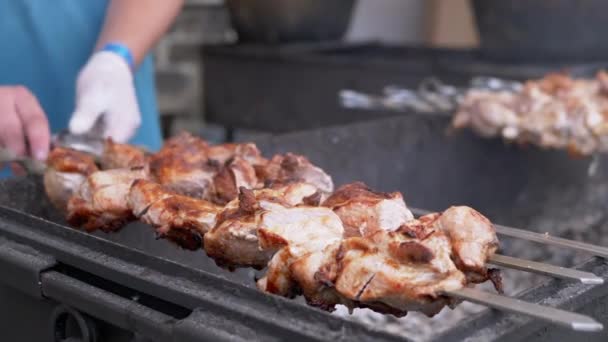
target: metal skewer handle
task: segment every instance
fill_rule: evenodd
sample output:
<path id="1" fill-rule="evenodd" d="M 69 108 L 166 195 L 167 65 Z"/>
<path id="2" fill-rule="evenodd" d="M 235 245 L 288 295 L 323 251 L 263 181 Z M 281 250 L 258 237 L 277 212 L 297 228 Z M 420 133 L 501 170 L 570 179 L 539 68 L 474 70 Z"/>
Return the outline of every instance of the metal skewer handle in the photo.
<path id="1" fill-rule="evenodd" d="M 476 89 L 494 91 L 509 91 L 516 92 L 520 90 L 523 85 L 519 82 L 491 77 L 476 77 L 470 80 L 469 87 L 458 87 L 446 84 L 433 76 L 422 81 L 416 90 L 390 85 L 384 88 L 382 95 L 374 95 L 349 89 L 339 91 L 339 101 L 342 107 L 353 109 L 398 111 L 412 110 L 423 113 L 432 113 L 453 112 L 469 90 Z"/>

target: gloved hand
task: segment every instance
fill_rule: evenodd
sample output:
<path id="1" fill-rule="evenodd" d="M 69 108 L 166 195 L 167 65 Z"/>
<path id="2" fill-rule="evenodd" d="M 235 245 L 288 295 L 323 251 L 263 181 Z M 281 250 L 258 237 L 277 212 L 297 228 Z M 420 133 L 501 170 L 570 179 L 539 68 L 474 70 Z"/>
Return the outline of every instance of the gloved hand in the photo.
<path id="1" fill-rule="evenodd" d="M 30 156 L 41 161 L 46 160 L 50 145 L 50 130 L 47 118 L 41 106 L 35 96 L 26 88 L 22 86 L 0 86 L 0 146 L 8 149 L 17 156 Z"/>
<path id="2" fill-rule="evenodd" d="M 128 64 L 123 58 L 113 52 L 101 51 L 94 54 L 79 74 L 76 87 L 76 107 L 69 124 L 69 130 L 75 134 L 83 134 L 90 130 L 102 114 L 105 126 L 104 137 L 110 137 L 115 141 L 123 143 L 128 141 L 135 133 L 141 122 L 141 116 L 138 105 L 133 80 L 133 76 Z"/>

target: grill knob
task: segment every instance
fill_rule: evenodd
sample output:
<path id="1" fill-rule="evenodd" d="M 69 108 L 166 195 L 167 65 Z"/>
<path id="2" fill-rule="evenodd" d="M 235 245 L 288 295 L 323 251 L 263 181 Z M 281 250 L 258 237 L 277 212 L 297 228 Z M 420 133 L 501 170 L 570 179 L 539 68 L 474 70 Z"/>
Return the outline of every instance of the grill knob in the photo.
<path id="1" fill-rule="evenodd" d="M 98 342 L 97 329 L 94 320 L 74 309 L 64 305 L 58 305 L 53 311 L 50 316 L 50 327 L 51 341 L 58 342 Z"/>

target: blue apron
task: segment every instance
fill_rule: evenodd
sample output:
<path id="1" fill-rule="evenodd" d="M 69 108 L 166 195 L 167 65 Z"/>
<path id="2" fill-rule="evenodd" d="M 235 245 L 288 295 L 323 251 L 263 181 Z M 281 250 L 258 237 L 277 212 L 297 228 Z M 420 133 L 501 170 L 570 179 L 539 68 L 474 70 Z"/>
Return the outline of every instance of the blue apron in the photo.
<path id="1" fill-rule="evenodd" d="M 75 86 L 77 75 L 92 53 L 103 24 L 108 0 L 1 0 L 0 5 L 0 85 L 24 85 L 37 97 L 49 119 L 52 133 L 66 128 L 75 105 Z M 154 151 L 161 147 L 162 141 L 159 118 L 155 93 L 153 56 L 147 56 L 137 70 L 134 79 L 139 106 L 142 116 L 142 124 L 131 143 L 145 146 Z M 5 177 L 10 173 L 0 170 L 0 178 Z"/>

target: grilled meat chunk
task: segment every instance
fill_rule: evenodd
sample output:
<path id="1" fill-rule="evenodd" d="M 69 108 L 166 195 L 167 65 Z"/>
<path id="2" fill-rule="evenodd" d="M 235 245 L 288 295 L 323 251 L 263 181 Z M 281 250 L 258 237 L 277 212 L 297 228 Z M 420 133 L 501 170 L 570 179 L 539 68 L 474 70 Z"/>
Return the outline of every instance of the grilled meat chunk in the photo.
<path id="1" fill-rule="evenodd" d="M 177 194 L 167 190 L 158 184 L 144 179 L 139 179 L 132 184 L 128 197 L 128 203 L 134 216 L 143 222 L 155 227 L 158 238 L 167 238 L 185 249 L 194 250 L 201 248 L 204 234 L 214 227 L 216 222 L 216 216 L 221 208 L 203 199 L 197 199 Z"/>
<path id="2" fill-rule="evenodd" d="M 251 143 L 227 143 L 218 145 L 210 146 L 207 150 L 208 159 L 215 161 L 219 164 L 224 164 L 234 157 L 238 157 L 244 160 L 251 165 L 265 165 L 268 161 L 263 156 L 255 144 Z"/>
<path id="3" fill-rule="evenodd" d="M 430 316 L 439 312 L 446 304 L 450 304 L 449 300 L 441 295 L 442 291 L 461 289 L 467 283 L 463 273 L 457 269 L 450 257 L 450 242 L 443 232 L 426 226 L 419 239 L 401 231 L 378 231 L 366 237 L 347 238 L 339 243 L 330 245 L 321 251 L 308 254 L 294 262 L 291 267 L 292 277 L 302 288 L 302 292 L 309 303 L 330 310 L 337 304 L 343 304 L 351 307 L 366 307 L 400 316 L 404 315 L 409 311 L 420 311 Z"/>
<path id="4" fill-rule="evenodd" d="M 449 238 L 452 246 L 453 258 L 458 268 L 466 274 L 470 281 L 475 282 L 482 282 L 488 280 L 488 271 L 486 264 L 489 259 L 496 251 L 499 245 L 498 239 L 494 228 L 491 222 L 484 216 L 472 208 L 464 206 L 454 206 L 449 208 L 440 214 L 432 214 L 426 218 L 435 227 L 442 230 Z"/>
<path id="5" fill-rule="evenodd" d="M 519 117 L 515 109 L 516 95 L 513 93 L 505 91 L 491 93 L 486 91 L 476 90 L 469 91 L 454 118 L 452 124 L 455 128 L 460 129 L 469 126 L 478 134 L 483 137 L 492 137 L 498 135 L 502 135 L 506 137 L 517 135 L 518 131 Z"/>
<path id="6" fill-rule="evenodd" d="M 237 199 L 230 202 L 218 216 L 216 226 L 204 236 L 204 245 L 207 255 L 214 259 L 218 266 L 233 269 L 239 267 L 251 267 L 259 269 L 264 268 L 274 251 L 263 251 L 259 247 L 258 229 L 261 223 L 263 211 L 254 191 L 242 187 Z"/>
<path id="7" fill-rule="evenodd" d="M 146 166 L 148 161 L 145 151 L 132 145 L 116 143 L 110 138 L 107 138 L 104 144 L 104 150 L 100 162 L 102 169 L 106 170 L 111 169 L 138 167 Z"/>
<path id="8" fill-rule="evenodd" d="M 47 159 L 47 166 L 43 178 L 43 182 L 46 194 L 50 201 L 55 207 L 63 212 L 67 211 L 67 202 L 78 189 L 78 188 L 84 181 L 88 175 L 98 170 L 93 157 L 83 152 L 65 148 L 54 148 L 50 153 Z"/>
<path id="9" fill-rule="evenodd" d="M 343 229 L 342 224 L 338 216 L 327 208 L 302 206 L 294 208 L 288 208 L 275 204 L 269 204 L 265 206 L 267 211 L 263 216 L 258 234 L 260 239 L 260 247 L 264 250 L 279 250 L 270 261 L 266 275 L 258 281 L 258 287 L 263 291 L 289 297 L 295 295 L 297 290 L 296 284 L 293 280 L 290 267 L 293 262 L 306 254 L 320 251 L 329 245 L 340 241 L 343 236 Z"/>
<path id="10" fill-rule="evenodd" d="M 430 316 L 436 315 L 447 302 L 441 295 L 441 291 L 461 289 L 466 283 L 465 277 L 455 266 L 450 257 L 450 243 L 446 236 L 438 231 L 429 232 L 424 239 L 416 239 L 398 232 L 379 231 L 368 239 L 358 238 L 347 240 L 341 245 L 342 253 L 340 263 L 341 271 L 335 279 L 335 288 L 340 294 L 351 300 L 371 306 L 379 302 L 400 311 L 420 311 Z"/>
<path id="11" fill-rule="evenodd" d="M 88 176 L 68 203 L 67 208 L 68 213 L 67 220 L 73 226 L 82 227 L 88 231 L 101 230 L 105 232 L 111 232 L 119 229 L 124 225 L 135 218 L 128 203 L 128 196 L 132 183 L 139 179 L 146 179 L 148 175 L 147 171 L 141 167 L 127 169 L 117 169 L 95 172 Z"/>
<path id="12" fill-rule="evenodd" d="M 159 152 L 151 156 L 150 161 L 150 171 L 158 182 L 174 192 L 184 195 L 197 198 L 210 198 L 213 193 L 213 177 L 218 169 L 219 165 L 215 165 L 209 162 L 207 155 L 208 144 L 204 141 L 187 133 L 183 133 L 166 141 L 166 142 Z"/>
<path id="13" fill-rule="evenodd" d="M 267 184 L 278 183 L 283 184 L 294 181 L 297 182 L 305 182 L 315 186 L 320 191 L 326 193 L 332 192 L 334 187 L 331 177 L 320 168 L 312 164 L 306 157 L 292 153 L 288 153 L 283 155 L 276 155 L 271 159 L 269 163 L 262 167 L 257 168 L 259 179 Z"/>
<path id="14" fill-rule="evenodd" d="M 98 168 L 93 157 L 89 154 L 68 148 L 56 147 L 50 153 L 47 159 L 47 164 L 49 168 L 52 168 L 60 172 L 80 173 L 78 174 L 88 175 L 98 170 Z"/>
<path id="15" fill-rule="evenodd" d="M 339 187 L 322 205 L 331 208 L 332 208 L 341 219 L 344 225 L 346 237 L 363 236 L 367 236 L 381 230 L 391 231 L 395 230 L 408 221 L 414 219 L 413 215 L 409 210 L 406 205 L 401 194 L 397 192 L 389 193 L 374 192 L 361 182 L 355 182 Z"/>
<path id="16" fill-rule="evenodd" d="M 315 186 L 308 183 L 300 182 L 289 182 L 284 184 L 274 183 L 271 187 L 255 190 L 256 197 L 260 200 L 267 200 L 272 202 L 281 203 L 287 206 L 297 206 L 301 205 L 314 206 L 318 206 L 319 198 L 317 198 L 319 193 L 318 189 Z"/>
<path id="17" fill-rule="evenodd" d="M 257 268 L 264 268 L 272 256 L 279 248 L 267 242 L 264 247 L 260 247 L 260 229 L 269 227 L 267 220 L 275 220 L 275 216 L 269 213 L 274 210 L 291 209 L 287 212 L 296 216 L 299 212 L 295 206 L 301 206 L 305 198 L 316 192 L 315 187 L 305 183 L 293 183 L 281 188 L 252 190 L 242 187 L 237 199 L 230 202 L 218 217 L 217 224 L 212 230 L 205 235 L 205 249 L 208 255 L 215 259 L 218 265 L 230 268 L 251 266 Z"/>
<path id="18" fill-rule="evenodd" d="M 176 192 L 187 196 L 209 200 L 220 204 L 224 204 L 236 198 L 240 186 L 252 188 L 258 185 L 255 167 L 263 167 L 267 162 L 253 143 L 235 144 L 224 144 L 211 146 L 201 139 L 187 133 L 183 133 L 168 140 L 160 151 L 151 157 L 150 168 L 159 183 Z"/>
<path id="19" fill-rule="evenodd" d="M 215 190 L 214 202 L 223 205 L 235 199 L 238 194 L 238 189 L 244 187 L 248 189 L 252 189 L 258 185 L 258 181 L 254 167 L 243 158 L 237 156 L 230 159 L 225 164 L 213 178 L 214 192 Z"/>
<path id="20" fill-rule="evenodd" d="M 487 268 L 486 263 L 499 247 L 498 240 L 493 224 L 485 217 L 470 207 L 462 206 L 453 206 L 441 213 L 432 213 L 410 221 L 400 227 L 398 231 L 411 236 L 420 238 L 430 229 L 443 231 L 450 240 L 451 250 L 451 255 L 458 269 L 462 271 L 467 277 L 467 282 L 480 283 L 491 280 L 497 290 L 502 291 L 499 270 Z"/>

